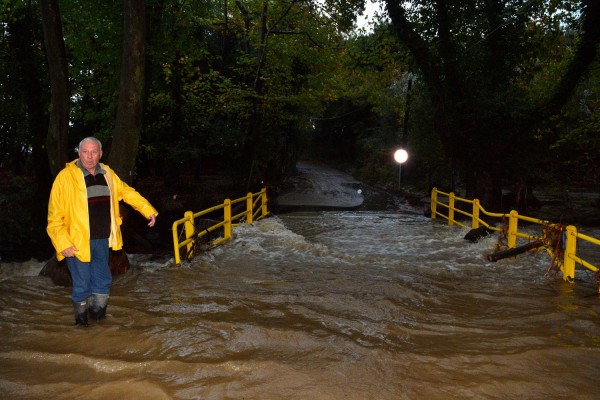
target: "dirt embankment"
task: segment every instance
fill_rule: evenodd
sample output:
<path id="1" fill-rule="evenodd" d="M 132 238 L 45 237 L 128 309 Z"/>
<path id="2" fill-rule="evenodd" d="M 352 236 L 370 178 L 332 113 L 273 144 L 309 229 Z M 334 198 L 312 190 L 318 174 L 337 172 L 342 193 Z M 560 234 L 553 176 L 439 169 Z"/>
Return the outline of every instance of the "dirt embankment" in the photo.
<path id="1" fill-rule="evenodd" d="M 534 191 L 534 195 L 541 201 L 541 208 L 525 212 L 523 214 L 549 221 L 582 226 L 600 226 L 600 193 L 582 189 L 575 190 L 562 190 Z"/>

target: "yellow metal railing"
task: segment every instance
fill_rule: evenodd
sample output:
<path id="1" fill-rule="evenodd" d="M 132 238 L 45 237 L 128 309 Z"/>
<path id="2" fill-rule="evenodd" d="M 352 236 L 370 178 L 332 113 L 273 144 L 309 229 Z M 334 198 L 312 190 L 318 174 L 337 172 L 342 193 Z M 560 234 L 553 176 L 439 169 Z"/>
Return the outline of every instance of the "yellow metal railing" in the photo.
<path id="1" fill-rule="evenodd" d="M 434 188 L 431 194 L 431 218 L 435 220 L 438 216 L 447 220 L 449 225 L 455 224 L 464 227 L 468 227 L 455 219 L 455 212 L 471 218 L 471 228 L 476 229 L 482 225 L 491 230 L 503 232 L 503 228 L 490 225 L 480 218 L 481 213 L 486 216 L 503 220 L 508 219 L 508 228 L 506 229 L 507 245 L 509 249 L 516 247 L 518 238 L 523 238 L 532 241 L 539 240 L 547 244 L 543 247 L 557 263 L 565 281 L 573 282 L 575 275 L 575 267 L 577 263 L 591 271 L 599 273 L 600 269 L 577 255 L 577 239 L 583 240 L 592 244 L 600 246 L 600 240 L 577 232 L 577 227 L 570 225 L 565 227 L 542 220 L 521 215 L 514 209 L 509 213 L 492 213 L 485 210 L 480 204 L 478 199 L 470 200 L 458 197 L 452 192 L 448 193 L 440 191 Z M 519 220 L 541 225 L 544 231 L 548 228 L 562 231 L 562 238 L 558 238 L 560 249 L 563 253 L 559 260 L 556 253 L 557 248 L 556 243 L 551 243 L 551 239 L 546 236 L 536 236 L 518 231 Z M 455 207 L 457 203 L 471 205 L 471 212 Z M 447 202 L 440 201 L 439 196 L 447 198 Z M 439 211 L 439 208 L 447 210 L 445 214 Z"/>
<path id="2" fill-rule="evenodd" d="M 266 187 L 259 192 L 255 193 L 249 193 L 245 196 L 234 200 L 227 199 L 221 204 L 195 213 L 191 211 L 185 212 L 183 218 L 173 222 L 172 229 L 174 248 L 174 259 L 176 266 L 181 263 L 180 249 L 186 247 L 186 257 L 188 260 L 192 258 L 198 250 L 196 245 L 201 238 L 220 228 L 223 228 L 223 236 L 211 241 L 209 246 L 214 247 L 228 240 L 232 237 L 232 227 L 243 220 L 247 223 L 250 224 L 269 215 L 267 204 L 267 198 Z M 223 210 L 223 220 L 200 230 L 196 226 L 195 221 L 199 218 L 210 214 L 221 209 Z M 232 215 L 234 205 L 244 203 L 245 201 L 245 210 L 237 214 Z M 186 238 L 180 240 L 184 234 Z"/>

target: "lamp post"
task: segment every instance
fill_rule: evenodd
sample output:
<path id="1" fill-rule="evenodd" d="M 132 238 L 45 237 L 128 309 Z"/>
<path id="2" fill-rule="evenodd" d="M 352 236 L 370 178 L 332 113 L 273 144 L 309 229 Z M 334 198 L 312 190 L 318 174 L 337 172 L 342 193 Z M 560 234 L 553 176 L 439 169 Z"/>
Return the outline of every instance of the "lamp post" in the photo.
<path id="1" fill-rule="evenodd" d="M 408 159 L 408 153 L 405 149 L 400 148 L 395 151 L 394 156 L 395 161 L 399 164 L 399 171 L 398 186 L 399 190 L 401 186 L 402 174 L 402 164 L 406 162 Z"/>

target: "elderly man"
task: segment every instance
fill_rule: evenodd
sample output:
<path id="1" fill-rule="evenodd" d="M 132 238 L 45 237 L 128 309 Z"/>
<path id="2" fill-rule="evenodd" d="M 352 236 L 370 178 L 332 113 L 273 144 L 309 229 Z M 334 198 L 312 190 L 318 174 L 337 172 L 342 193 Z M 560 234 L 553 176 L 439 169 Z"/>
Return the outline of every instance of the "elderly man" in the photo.
<path id="1" fill-rule="evenodd" d="M 134 189 L 121 180 L 108 166 L 98 162 L 102 156 L 102 146 L 100 141 L 92 137 L 86 137 L 80 143 L 78 149 L 79 159 L 70 162 L 57 176 L 53 184 L 49 199 L 47 232 L 57 253 L 57 260 L 65 259 L 73 281 L 72 298 L 76 325 L 84 327 L 88 326 L 88 312 L 91 319 L 99 320 L 105 318 L 112 278 L 109 266 L 109 249 L 118 250 L 122 248 L 123 244 L 120 228 L 122 221 L 119 210 L 119 201 L 123 200 L 149 220 L 148 226 L 154 226 L 158 213 L 154 207 Z"/>

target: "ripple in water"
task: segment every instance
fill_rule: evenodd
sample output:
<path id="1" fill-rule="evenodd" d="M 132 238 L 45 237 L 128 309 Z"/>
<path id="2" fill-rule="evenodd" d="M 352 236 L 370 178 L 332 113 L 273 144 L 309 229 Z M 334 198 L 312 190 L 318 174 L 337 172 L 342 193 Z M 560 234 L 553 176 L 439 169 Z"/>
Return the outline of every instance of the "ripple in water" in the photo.
<path id="1" fill-rule="evenodd" d="M 598 399 L 595 379 L 600 365 L 600 299 L 594 295 L 593 275 L 577 270 L 578 282 L 573 286 L 545 274 L 550 261 L 545 253 L 532 253 L 490 264 L 485 257 L 494 246 L 494 237 L 472 244 L 462 239 L 466 231 L 411 214 L 363 212 L 293 213 L 237 227 L 234 240 L 179 267 L 172 267 L 172 260 L 133 255 L 131 272 L 115 278 L 107 319 L 84 329 L 73 328 L 69 289 L 53 286 L 48 278 L 37 277 L 33 265 L 0 266 L 0 394 L 7 399 L 15 398 L 282 399 L 454 399 L 559 398 Z"/>

